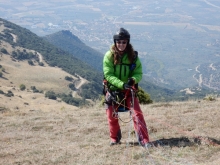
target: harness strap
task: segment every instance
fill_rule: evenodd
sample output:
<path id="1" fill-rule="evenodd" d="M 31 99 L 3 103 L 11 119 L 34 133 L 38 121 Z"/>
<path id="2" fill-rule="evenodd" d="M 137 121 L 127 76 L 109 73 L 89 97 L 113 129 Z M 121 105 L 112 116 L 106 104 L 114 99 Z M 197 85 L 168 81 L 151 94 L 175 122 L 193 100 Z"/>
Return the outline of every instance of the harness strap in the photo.
<path id="1" fill-rule="evenodd" d="M 114 113 L 113 111 L 113 117 L 117 118 L 121 121 L 125 123 L 129 123 L 132 119 L 131 115 L 132 115 L 134 104 L 133 106 L 134 102 L 134 90 L 133 88 L 129 90 L 124 91 L 126 92 L 125 93 L 123 100 L 120 102 L 112 101 L 112 105 Z M 119 107 L 121 103 L 121 102 L 126 100 L 131 93 L 132 100 L 131 98 L 131 101 L 132 107 L 126 107 L 129 109 L 125 111 L 119 111 Z M 123 121 L 119 116 L 118 112 L 130 112 L 130 120 L 128 121 Z M 115 105 L 118 104 L 118 105 L 115 109 Z"/>

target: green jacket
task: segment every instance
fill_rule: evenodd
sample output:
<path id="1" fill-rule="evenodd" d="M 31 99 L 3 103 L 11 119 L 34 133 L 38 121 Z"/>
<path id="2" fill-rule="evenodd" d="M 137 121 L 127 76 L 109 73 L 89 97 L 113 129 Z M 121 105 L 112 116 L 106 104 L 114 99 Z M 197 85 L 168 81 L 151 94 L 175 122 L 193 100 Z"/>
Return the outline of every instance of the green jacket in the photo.
<path id="1" fill-rule="evenodd" d="M 137 56 L 137 59 L 135 61 L 136 66 L 134 70 L 132 71 L 130 71 L 130 63 L 128 59 L 127 54 L 124 54 L 121 59 L 121 64 L 114 65 L 114 60 L 111 51 L 109 50 L 105 55 L 103 61 L 103 70 L 105 79 L 109 82 L 108 83 L 112 84 L 113 85 L 109 88 L 112 90 L 123 89 L 123 84 L 127 82 L 129 80 L 127 79 L 131 77 L 135 80 L 135 84 L 139 82 L 142 78 L 142 67 L 140 59 Z"/>

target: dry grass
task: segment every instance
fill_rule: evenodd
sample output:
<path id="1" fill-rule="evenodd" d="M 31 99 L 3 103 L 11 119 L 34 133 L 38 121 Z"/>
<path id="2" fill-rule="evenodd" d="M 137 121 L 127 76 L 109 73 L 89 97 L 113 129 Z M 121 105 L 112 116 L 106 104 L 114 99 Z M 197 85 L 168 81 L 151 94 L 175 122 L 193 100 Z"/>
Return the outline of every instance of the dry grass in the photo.
<path id="1" fill-rule="evenodd" d="M 2 87 L 3 86 L 9 86 L 9 82 L 10 82 L 10 86 L 19 87 L 20 84 L 24 84 L 29 90 L 31 86 L 37 86 L 35 87 L 39 90 L 52 90 L 56 92 L 66 92 L 70 91 L 70 90 L 67 85 L 71 82 L 65 81 L 65 76 L 72 76 L 58 68 L 46 67 L 42 67 L 37 65 L 35 66 L 31 66 L 26 62 L 28 61 L 21 61 L 17 62 L 11 61 L 10 56 L 8 56 L 4 55 L 1 59 L 1 64 L 5 69 L 6 73 L 4 73 L 4 78 L 0 79 Z"/>
<path id="2" fill-rule="evenodd" d="M 12 61 L 9 55 L 2 55 L 0 58 L 1 65 L 4 67 L 5 71 L 3 74 L 3 78 L 0 79 L 1 84 L 2 88 L 7 87 L 12 87 L 19 88 L 20 84 L 24 84 L 28 90 L 31 86 L 35 86 L 38 90 L 41 90 L 46 91 L 51 90 L 57 93 L 67 93 L 71 92 L 71 90 L 68 86 L 70 82 L 66 80 L 65 79 L 66 76 L 73 77 L 76 88 L 78 88 L 84 83 L 88 81 L 84 80 L 86 79 L 80 78 L 80 80 L 59 68 L 51 67 L 47 66 L 45 62 L 43 61 L 46 65 L 44 67 L 40 66 L 36 63 L 35 62 L 35 66 L 30 66 L 27 61 Z"/>
<path id="3" fill-rule="evenodd" d="M 22 62 L 12 62 L 8 58 L 3 56 L 0 61 L 7 73 L 4 73 L 4 78 L 0 79 L 1 84 L 0 89 L 6 92 L 10 90 L 14 93 L 15 97 L 7 97 L 1 94 L 0 95 L 0 164 L 5 165 L 23 165 L 34 164 L 47 165 L 86 164 L 93 165 L 97 164 L 110 165 L 128 164 L 169 165 L 189 164 L 195 165 L 205 164 L 213 165 L 220 164 L 220 114 L 219 110 L 220 104 L 220 100 L 210 101 L 203 100 L 199 101 L 160 103 L 142 106 L 142 108 L 149 131 L 151 141 L 155 144 L 154 148 L 147 150 L 138 145 L 134 134 L 128 132 L 133 132 L 132 124 L 120 123 L 123 136 L 121 145 L 109 147 L 110 142 L 106 115 L 104 108 L 97 103 L 92 107 L 77 108 L 58 101 L 46 99 L 43 94 L 38 94 L 26 91 L 20 91 L 18 85 L 27 81 L 30 85 L 34 85 L 38 88 L 48 88 L 47 84 L 57 90 L 66 90 L 63 77 L 68 74 L 57 68 L 42 67 L 34 66 L 29 66 Z M 128 113 L 125 113 L 121 116 L 123 120 L 128 120 Z M 16 69 L 26 74 L 19 74 Z M 44 75 L 51 75 L 47 77 Z"/>
<path id="4" fill-rule="evenodd" d="M 163 164 L 216 164 L 220 163 L 219 155 L 220 153 L 220 132 L 219 113 L 220 100 L 212 102 L 203 101 L 199 102 L 194 101 L 184 102 L 160 103 L 142 106 L 142 109 L 149 129 L 151 141 L 159 143 L 160 145 L 149 150 L 145 150 L 135 143 L 136 139 L 132 133 L 130 137 L 128 132 L 133 130 L 130 123 L 128 124 L 121 123 L 121 127 L 123 134 L 122 144 L 111 147 L 109 146 L 108 127 L 104 107 L 95 106 L 91 107 L 77 108 L 66 105 L 59 106 L 62 108 L 53 108 L 50 102 L 41 109 L 36 108 L 32 110 L 24 110 L 21 108 L 18 110 L 4 108 L 1 104 L 0 113 L 0 130 L 1 134 L 0 141 L 0 164 L 68 164 Z M 121 117 L 126 120 L 127 118 L 126 113 Z M 131 142 L 130 146 L 127 142 Z"/>

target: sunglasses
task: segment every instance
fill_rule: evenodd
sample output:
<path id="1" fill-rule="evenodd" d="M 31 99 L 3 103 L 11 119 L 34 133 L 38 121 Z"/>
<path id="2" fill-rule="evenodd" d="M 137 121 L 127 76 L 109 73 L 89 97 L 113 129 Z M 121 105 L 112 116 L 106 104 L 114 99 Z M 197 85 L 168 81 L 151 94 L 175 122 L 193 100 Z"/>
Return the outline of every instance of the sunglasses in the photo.
<path id="1" fill-rule="evenodd" d="M 117 44 L 127 44 L 127 42 L 125 41 L 116 41 Z"/>

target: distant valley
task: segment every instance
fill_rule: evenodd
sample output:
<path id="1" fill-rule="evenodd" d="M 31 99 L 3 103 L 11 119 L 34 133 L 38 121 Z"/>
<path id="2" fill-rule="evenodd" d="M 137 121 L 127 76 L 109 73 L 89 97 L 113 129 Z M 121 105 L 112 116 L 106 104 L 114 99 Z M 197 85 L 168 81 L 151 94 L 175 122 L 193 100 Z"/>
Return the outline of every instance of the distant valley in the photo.
<path id="1" fill-rule="evenodd" d="M 61 30 L 69 30 L 87 45 L 93 48 L 103 54 L 108 50 L 112 43 L 112 37 L 119 27 L 123 26 L 128 29 L 132 36 L 131 42 L 138 51 L 144 65 L 144 75 L 145 79 L 163 87 L 180 90 L 186 88 L 200 87 L 203 85 L 211 89 L 218 89 L 217 84 L 210 83 L 210 85 L 202 84 L 198 79 L 196 68 L 199 66 L 208 66 L 212 64 L 215 66 L 220 57 L 219 47 L 220 33 L 220 2 L 216 0 L 205 0 L 201 1 L 179 0 L 171 1 L 167 0 L 161 1 L 116 1 L 93 1 L 89 0 L 79 1 L 71 1 L 55 2 L 50 0 L 46 2 L 30 2 L 26 0 L 22 0 L 18 2 L 10 1 L 4 2 L 0 2 L 2 9 L 0 13 L 2 17 L 29 29 L 38 35 L 43 36 L 57 32 Z M 205 79 L 211 77 L 211 72 L 207 72 L 203 69 L 199 71 Z M 216 66 L 215 75 L 220 73 Z M 215 76 L 209 81 L 215 81 Z"/>

